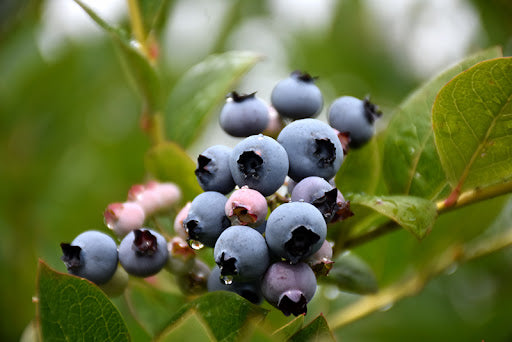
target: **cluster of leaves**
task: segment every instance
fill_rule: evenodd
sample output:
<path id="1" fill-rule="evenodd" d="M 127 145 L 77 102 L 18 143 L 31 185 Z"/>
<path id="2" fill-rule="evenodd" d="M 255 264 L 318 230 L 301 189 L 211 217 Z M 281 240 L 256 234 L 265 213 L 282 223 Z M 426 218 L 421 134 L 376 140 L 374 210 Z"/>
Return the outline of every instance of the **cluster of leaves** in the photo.
<path id="1" fill-rule="evenodd" d="M 329 232 L 339 257 L 329 281 L 343 290 L 359 293 L 376 292 L 375 277 L 370 269 L 356 257 L 340 253 L 402 227 L 418 239 L 428 241 L 428 234 L 440 227 L 438 216 L 444 212 L 510 192 L 512 188 L 512 158 L 510 148 L 512 141 L 512 59 L 502 57 L 499 49 L 493 48 L 470 57 L 422 86 L 402 103 L 393 115 L 387 127 L 363 149 L 350 152 L 336 178 L 337 185 L 350 199 L 355 216 L 331 228 Z M 275 330 L 264 317 L 274 314 L 267 308 L 258 307 L 231 293 L 211 293 L 191 300 L 166 291 L 165 286 L 151 286 L 144 282 L 133 282 L 122 299 L 109 300 L 99 289 L 87 281 L 53 271 L 42 261 L 39 265 L 37 307 L 37 325 L 43 339 L 81 339 L 93 335 L 100 339 L 122 341 L 132 339 L 170 340 L 181 334 L 198 338 L 208 337 L 218 340 L 236 340 L 246 335 L 263 340 L 305 340 L 317 337 L 333 338 L 329 326 L 335 329 L 404 297 L 418 293 L 428 280 L 456 263 L 472 259 L 512 244 L 511 228 L 486 230 L 484 225 L 479 231 L 453 238 L 445 238 L 417 260 L 417 269 L 404 280 L 359 301 L 326 318 L 321 314 L 305 326 L 303 315 Z M 74 0 L 112 37 L 143 100 L 146 129 L 154 144 L 146 154 L 145 168 L 154 178 L 179 184 L 188 201 L 201 192 L 194 177 L 195 162 L 185 152 L 224 97 L 261 56 L 247 52 L 232 52 L 211 56 L 185 73 L 167 97 L 162 94 L 162 80 L 146 44 L 135 44 L 127 33 L 112 27 L 79 0 Z M 148 31 L 159 25 L 161 12 L 166 8 L 166 0 L 142 8 L 142 40 L 150 42 Z"/>

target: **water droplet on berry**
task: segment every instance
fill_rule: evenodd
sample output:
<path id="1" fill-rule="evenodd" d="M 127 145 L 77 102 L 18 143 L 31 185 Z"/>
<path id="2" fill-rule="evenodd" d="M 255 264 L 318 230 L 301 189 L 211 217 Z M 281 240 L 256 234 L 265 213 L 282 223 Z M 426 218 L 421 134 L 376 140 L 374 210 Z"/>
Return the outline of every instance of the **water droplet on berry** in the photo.
<path id="1" fill-rule="evenodd" d="M 191 239 L 189 239 L 188 242 L 189 246 L 193 249 L 195 250 L 199 250 L 203 248 L 204 246 L 204 244 L 203 244 L 199 241 Z"/>
<path id="2" fill-rule="evenodd" d="M 221 275 L 220 278 L 222 282 L 226 285 L 231 285 L 233 282 L 233 276 L 229 275 Z"/>

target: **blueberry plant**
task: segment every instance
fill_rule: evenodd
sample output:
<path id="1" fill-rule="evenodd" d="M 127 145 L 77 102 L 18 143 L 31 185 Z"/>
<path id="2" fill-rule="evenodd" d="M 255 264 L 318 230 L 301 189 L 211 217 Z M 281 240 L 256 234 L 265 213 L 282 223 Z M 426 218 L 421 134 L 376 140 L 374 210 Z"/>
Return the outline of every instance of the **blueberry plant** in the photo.
<path id="1" fill-rule="evenodd" d="M 420 291 L 428 281 L 455 266 L 512 245 L 511 227 L 496 225 L 485 227 L 466 240 L 451 240 L 432 258 L 425 258 L 401 281 L 381 288 L 372 269 L 351 250 L 402 228 L 421 241 L 428 241 L 441 215 L 512 192 L 512 78 L 512 59 L 503 57 L 497 47 L 480 52 L 450 68 L 416 90 L 392 113 L 384 113 L 368 98 L 360 99 L 343 93 L 329 104 L 326 117 L 319 117 L 325 101 L 315 76 L 296 70 L 276 84 L 268 100 L 234 90 L 237 82 L 261 57 L 250 52 L 232 52 L 211 56 L 184 75 L 166 100 L 162 93 L 163 76 L 157 67 L 159 45 L 148 33 L 156 19 L 144 23 L 135 2 L 131 2 L 132 36 L 108 24 L 82 2 L 75 0 L 99 26 L 111 35 L 143 100 L 142 127 L 153 143 L 144 160 L 149 179 L 129 189 L 126 201 L 106 203 L 105 229 L 85 231 L 69 242 L 61 242 L 62 258 L 69 274 L 58 273 L 41 260 L 39 266 L 37 302 L 37 331 L 42 340 L 102 339 L 106 340 L 171 339 L 191 314 L 198 319 L 209 337 L 215 340 L 235 340 L 255 337 L 266 340 L 333 338 L 332 331 Z M 217 114 L 224 133 L 241 139 L 233 148 L 214 144 L 197 156 L 190 157 L 185 150 L 199 133 L 199 124 L 221 107 Z M 359 294 L 361 298 L 324 316 L 314 302 L 321 286 L 334 286 L 343 291 Z M 387 116 L 385 128 L 376 133 L 376 120 Z M 277 317 L 278 327 L 267 317 Z"/>

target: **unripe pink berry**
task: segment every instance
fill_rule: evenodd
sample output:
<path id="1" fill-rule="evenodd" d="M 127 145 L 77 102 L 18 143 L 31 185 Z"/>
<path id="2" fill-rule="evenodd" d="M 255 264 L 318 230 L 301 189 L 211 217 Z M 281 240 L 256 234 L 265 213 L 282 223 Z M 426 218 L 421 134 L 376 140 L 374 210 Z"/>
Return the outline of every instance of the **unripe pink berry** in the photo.
<path id="1" fill-rule="evenodd" d="M 281 118 L 276 110 L 273 106 L 269 106 L 269 121 L 267 125 L 267 126 L 263 132 L 264 135 L 270 136 L 276 138 L 284 126 L 283 122 L 282 122 Z"/>
<path id="2" fill-rule="evenodd" d="M 158 192 L 152 186 L 148 189 L 145 185 L 137 184 L 131 187 L 128 193 L 128 200 L 133 201 L 139 204 L 144 210 L 146 216 L 150 216 L 154 214 L 158 211 L 160 207 L 159 196 Z"/>
<path id="3" fill-rule="evenodd" d="M 186 240 L 180 237 L 176 236 L 167 244 L 169 255 L 166 268 L 175 275 L 183 274 L 189 272 L 194 265 L 194 259 L 196 255 L 195 251 L 190 247 Z"/>
<path id="4" fill-rule="evenodd" d="M 305 260 L 307 264 L 311 267 L 317 277 L 323 275 L 321 276 L 326 276 L 332 268 L 334 262 L 332 261 L 333 251 L 332 245 L 329 241 L 325 240 L 319 250 Z"/>
<path id="5" fill-rule="evenodd" d="M 177 235 L 183 239 L 187 240 L 188 236 L 188 235 L 183 225 L 183 222 L 186 218 L 188 216 L 189 210 L 191 206 L 191 202 L 188 202 L 179 212 L 176 217 L 174 221 L 174 230 Z"/>
<path id="6" fill-rule="evenodd" d="M 181 192 L 178 186 L 173 183 L 167 182 L 169 183 L 157 183 L 157 186 L 153 189 L 158 193 L 160 202 L 160 211 L 164 210 L 168 210 L 172 208 L 181 198 Z"/>
<path id="7" fill-rule="evenodd" d="M 141 228 L 143 225 L 146 217 L 143 208 L 138 203 L 132 202 L 125 202 L 123 203 L 112 203 L 108 205 L 104 213 L 104 221 L 108 228 L 113 230 L 118 236 L 123 236 L 127 234 L 132 230 Z"/>
<path id="8" fill-rule="evenodd" d="M 225 212 L 231 221 L 233 225 L 246 225 L 254 227 L 263 223 L 267 215 L 268 207 L 265 197 L 259 192 L 245 186 L 240 189 L 234 191 L 229 198 L 225 206 Z"/>

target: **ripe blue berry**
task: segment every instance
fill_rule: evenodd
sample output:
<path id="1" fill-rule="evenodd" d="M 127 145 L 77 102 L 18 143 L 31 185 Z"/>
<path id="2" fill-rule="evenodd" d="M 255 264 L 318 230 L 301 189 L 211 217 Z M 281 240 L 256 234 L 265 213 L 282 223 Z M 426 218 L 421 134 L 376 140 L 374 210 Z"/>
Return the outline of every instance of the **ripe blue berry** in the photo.
<path id="1" fill-rule="evenodd" d="M 338 190 L 323 178 L 315 176 L 311 176 L 303 179 L 295 186 L 291 195 L 291 201 L 296 202 L 301 201 L 313 204 L 323 215 L 327 223 L 329 223 L 335 214 L 338 208 L 337 205 L 337 198 Z"/>
<path id="2" fill-rule="evenodd" d="M 233 226 L 226 229 L 220 236 L 215 244 L 214 253 L 214 258 L 221 271 L 221 275 L 227 284 L 233 279 L 244 280 L 250 280 L 260 278 L 266 270 L 269 264 L 269 257 L 268 248 L 264 238 L 258 231 L 246 226 Z"/>
<path id="3" fill-rule="evenodd" d="M 278 308 L 287 316 L 291 314 L 296 316 L 307 313 L 307 304 L 313 297 L 316 291 L 317 284 L 315 275 L 309 266 L 304 263 L 292 264 L 281 261 L 273 264 L 269 267 L 262 280 L 261 288 L 264 298 L 272 305 Z"/>
<path id="4" fill-rule="evenodd" d="M 259 191 L 263 196 L 268 196 L 272 194 L 282 186 L 288 172 L 288 156 L 284 148 L 275 140 L 269 137 L 260 134 L 251 136 L 243 140 L 234 147 L 232 153 L 230 161 L 230 167 L 233 178 L 238 186 L 247 186 L 252 189 Z"/>
<path id="5" fill-rule="evenodd" d="M 235 186 L 229 166 L 229 160 L 231 155 L 232 149 L 226 146 L 220 145 L 215 145 L 210 147 L 198 156 L 197 161 L 197 167 L 195 171 L 195 174 L 199 184 L 204 191 L 215 191 L 226 194 L 233 190 Z"/>
<path id="6" fill-rule="evenodd" d="M 99 285 L 104 284 L 110 280 L 116 271 L 118 260 L 117 246 L 114 240 L 107 234 L 97 231 L 86 231 L 77 236 L 71 243 L 61 243 L 63 255 L 61 258 L 67 267 L 68 273 L 85 278 Z"/>
<path id="7" fill-rule="evenodd" d="M 163 268 L 167 261 L 168 255 L 167 243 L 164 237 L 158 233 L 149 229 L 144 228 L 142 229 L 136 229 L 124 237 L 119 246 L 119 262 L 129 274 L 139 277 L 147 277 L 156 274 Z"/>
<path id="8" fill-rule="evenodd" d="M 334 101 L 331 105 L 328 111 L 328 120 L 330 125 L 341 133 L 349 133 L 349 146 L 352 148 L 357 148 L 363 145 L 371 139 L 375 132 L 374 121 L 382 115 L 377 106 L 370 102 L 368 98 L 361 100 L 351 96 L 342 96 Z"/>
<path id="9" fill-rule="evenodd" d="M 217 239 L 224 229 L 232 225 L 225 214 L 225 206 L 227 198 L 219 192 L 207 191 L 196 196 L 192 202 L 187 216 L 183 222 L 184 227 L 188 235 L 188 241 L 191 246 L 196 249 L 200 249 L 203 245 L 209 247 L 214 247 Z"/>
<path id="10" fill-rule="evenodd" d="M 327 226 L 323 216 L 318 209 L 311 204 L 304 202 L 292 202 L 285 203 L 276 208 L 268 217 L 265 234 L 265 238 L 270 249 L 274 254 L 291 262 L 296 263 L 308 257 L 316 252 L 322 245 L 326 237 L 327 230 Z"/>
<path id="11" fill-rule="evenodd" d="M 295 71 L 287 78 L 279 82 L 272 91 L 271 96 L 271 102 L 273 106 L 278 112 L 282 116 L 293 119 L 300 119 L 314 117 L 321 111 L 323 104 L 323 97 L 318 87 L 314 84 L 315 78 L 306 73 Z"/>
<path id="12" fill-rule="evenodd" d="M 332 127 L 316 119 L 303 119 L 295 121 L 283 128 L 277 139 L 287 152 L 289 160 L 289 170 L 288 174 L 293 180 L 297 182 L 306 177 L 311 176 L 318 176 L 328 180 L 334 176 L 341 166 L 343 159 L 343 152 L 341 144 L 337 136 Z"/>
<path id="13" fill-rule="evenodd" d="M 228 291 L 236 293 L 246 299 L 255 304 L 260 304 L 263 298 L 261 292 L 259 279 L 249 281 L 245 281 L 233 280 L 231 284 L 227 284 L 222 280 L 221 275 L 221 271 L 219 267 L 215 266 L 212 270 L 208 279 L 207 287 L 209 292 L 218 291 Z"/>
<path id="14" fill-rule="evenodd" d="M 220 126 L 225 132 L 235 137 L 249 137 L 247 136 L 258 134 L 263 132 L 269 123 L 269 108 L 262 100 L 256 97 L 254 93 L 246 95 L 241 95 L 233 91 L 228 97 L 226 102 L 221 111 L 220 116 Z"/>

